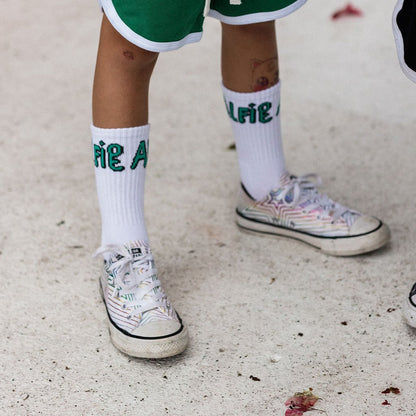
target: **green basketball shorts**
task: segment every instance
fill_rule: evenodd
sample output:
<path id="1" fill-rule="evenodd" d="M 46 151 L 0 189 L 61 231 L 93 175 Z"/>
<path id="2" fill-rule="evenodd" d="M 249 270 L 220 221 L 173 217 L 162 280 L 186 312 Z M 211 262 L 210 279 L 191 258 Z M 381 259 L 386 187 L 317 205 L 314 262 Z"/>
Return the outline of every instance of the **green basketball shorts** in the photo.
<path id="1" fill-rule="evenodd" d="M 201 37 L 204 18 L 208 15 L 228 24 L 238 25 L 256 23 L 268 21 L 283 17 L 291 13 L 303 5 L 308 0 L 99 0 L 102 8 L 107 17 L 115 29 L 130 42 L 144 49 L 157 52 L 167 51 L 177 49 L 185 44 L 199 41 Z"/>

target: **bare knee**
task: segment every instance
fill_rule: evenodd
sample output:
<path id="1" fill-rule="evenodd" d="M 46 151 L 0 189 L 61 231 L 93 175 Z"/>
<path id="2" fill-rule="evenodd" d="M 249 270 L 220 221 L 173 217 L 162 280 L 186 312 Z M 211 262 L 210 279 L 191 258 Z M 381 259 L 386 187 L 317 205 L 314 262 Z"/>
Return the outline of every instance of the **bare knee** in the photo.
<path id="1" fill-rule="evenodd" d="M 131 43 L 117 32 L 108 20 L 104 14 L 102 25 L 100 40 L 100 50 L 107 55 L 107 59 L 110 60 L 112 65 L 120 65 L 126 68 L 126 70 L 140 71 L 144 70 L 144 71 L 148 70 L 152 71 L 158 57 L 158 53 L 143 49 Z"/>
<path id="2" fill-rule="evenodd" d="M 145 50 L 127 42 L 128 44 L 122 45 L 114 50 L 114 57 L 117 62 L 118 63 L 131 70 L 138 71 L 152 71 L 154 67 L 158 57 L 158 53 Z"/>

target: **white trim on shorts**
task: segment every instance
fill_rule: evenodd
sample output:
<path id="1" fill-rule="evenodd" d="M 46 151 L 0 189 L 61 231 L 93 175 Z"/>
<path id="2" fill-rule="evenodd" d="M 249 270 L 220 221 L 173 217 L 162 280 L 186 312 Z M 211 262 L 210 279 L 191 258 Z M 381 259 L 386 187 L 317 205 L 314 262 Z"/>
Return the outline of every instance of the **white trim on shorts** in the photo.
<path id="1" fill-rule="evenodd" d="M 149 40 L 141 36 L 128 27 L 122 20 L 118 14 L 111 0 L 100 0 L 101 6 L 106 16 L 114 28 L 125 38 L 130 42 L 143 49 L 155 52 L 161 52 L 170 51 L 178 49 L 186 44 L 192 43 L 200 41 L 203 31 L 191 33 L 178 41 L 168 42 L 157 42 Z"/>
<path id="2" fill-rule="evenodd" d="M 397 52 L 400 64 L 401 67 L 404 73 L 408 78 L 414 82 L 416 82 L 416 72 L 409 68 L 405 61 L 404 56 L 404 43 L 402 35 L 400 30 L 397 24 L 397 16 L 403 5 L 403 0 L 399 0 L 396 5 L 393 14 L 393 31 L 396 43 L 397 48 Z"/>
<path id="3" fill-rule="evenodd" d="M 215 18 L 226 24 L 235 25 L 251 24 L 269 21 L 281 18 L 286 16 L 290 14 L 305 4 L 307 0 L 297 0 L 296 2 L 282 9 L 270 12 L 263 12 L 255 13 L 239 16 L 229 16 L 223 15 L 216 10 L 210 9 L 208 16 Z"/>
<path id="4" fill-rule="evenodd" d="M 168 42 L 157 42 L 146 39 L 135 32 L 125 24 L 118 14 L 111 0 L 99 0 L 100 5 L 111 24 L 125 39 L 137 46 L 146 50 L 157 52 L 163 52 L 175 50 L 187 44 L 198 42 L 202 39 L 202 31 L 191 33 L 178 41 Z M 305 4 L 307 0 L 297 0 L 296 2 L 283 9 L 271 12 L 262 12 L 233 17 L 223 15 L 214 10 L 209 9 L 208 16 L 215 18 L 225 23 L 235 25 L 249 24 L 269 21 L 284 17 L 290 14 Z"/>

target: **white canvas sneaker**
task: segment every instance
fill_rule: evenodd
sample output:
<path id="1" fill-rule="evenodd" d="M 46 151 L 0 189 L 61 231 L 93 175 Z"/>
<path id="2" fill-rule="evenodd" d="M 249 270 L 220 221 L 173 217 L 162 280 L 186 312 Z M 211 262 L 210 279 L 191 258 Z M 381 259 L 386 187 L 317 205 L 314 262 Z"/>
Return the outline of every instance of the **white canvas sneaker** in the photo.
<path id="1" fill-rule="evenodd" d="M 123 352 L 131 356 L 145 358 L 162 358 L 175 355 L 184 351 L 188 342 L 188 333 L 186 328 L 164 292 L 159 281 L 149 245 L 142 241 L 135 241 L 125 245 L 101 247 L 94 255 L 105 255 L 104 265 L 100 280 L 100 286 L 107 313 L 111 338 L 114 345 Z"/>
<path id="2" fill-rule="evenodd" d="M 298 177 L 285 173 L 281 179 L 281 187 L 272 191 L 264 198 L 258 201 L 254 200 L 242 185 L 236 211 L 236 222 L 243 229 L 264 233 L 294 238 L 314 246 L 331 255 L 346 256 L 356 255 L 375 250 L 385 245 L 390 239 L 390 232 L 388 226 L 376 218 L 364 215 L 354 210 L 347 208 L 332 200 L 326 195 L 319 192 L 320 178 L 314 174 Z"/>

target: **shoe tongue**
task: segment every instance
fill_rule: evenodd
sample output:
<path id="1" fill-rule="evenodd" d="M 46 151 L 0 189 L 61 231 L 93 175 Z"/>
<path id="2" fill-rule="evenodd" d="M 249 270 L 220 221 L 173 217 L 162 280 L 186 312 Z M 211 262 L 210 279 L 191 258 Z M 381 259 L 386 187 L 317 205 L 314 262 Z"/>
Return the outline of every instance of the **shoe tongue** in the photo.
<path id="1" fill-rule="evenodd" d="M 139 258 L 145 254 L 145 248 L 137 245 L 138 246 L 133 246 L 133 244 L 132 243 L 128 243 L 130 244 L 126 246 L 128 250 L 129 250 L 131 254 L 133 259 Z M 123 258 L 124 257 L 122 254 L 118 254 L 115 256 L 115 260 L 119 260 Z"/>
<path id="2" fill-rule="evenodd" d="M 138 247 L 133 247 L 132 246 L 131 251 L 133 258 L 137 258 L 143 255 L 143 253 L 142 248 Z"/>
<path id="3" fill-rule="evenodd" d="M 129 250 L 132 256 L 133 260 L 139 259 L 146 255 L 148 256 L 147 259 L 147 264 L 149 268 L 154 268 L 155 266 L 153 258 L 151 254 L 151 252 L 150 247 L 148 243 L 144 241 L 135 241 L 129 243 Z"/>
<path id="4" fill-rule="evenodd" d="M 125 244 L 124 247 L 130 252 L 133 259 L 137 259 L 147 254 L 151 253 L 150 249 L 149 244 L 143 241 L 133 241 Z M 117 253 L 114 257 L 114 261 L 121 260 L 124 256 L 123 254 L 119 253 Z"/>
<path id="5" fill-rule="evenodd" d="M 148 244 L 144 241 L 136 240 L 138 241 L 133 241 L 128 244 L 128 246 L 127 246 L 133 257 L 133 258 L 137 258 L 150 253 L 150 249 Z"/>

